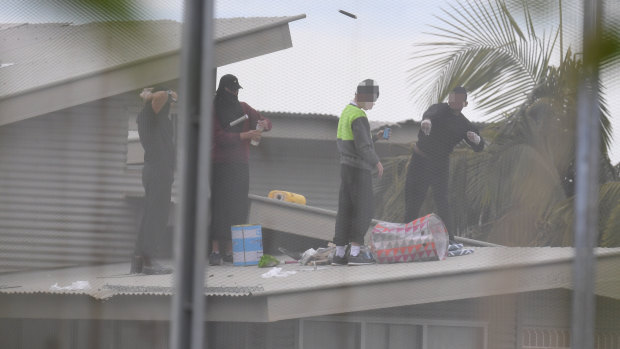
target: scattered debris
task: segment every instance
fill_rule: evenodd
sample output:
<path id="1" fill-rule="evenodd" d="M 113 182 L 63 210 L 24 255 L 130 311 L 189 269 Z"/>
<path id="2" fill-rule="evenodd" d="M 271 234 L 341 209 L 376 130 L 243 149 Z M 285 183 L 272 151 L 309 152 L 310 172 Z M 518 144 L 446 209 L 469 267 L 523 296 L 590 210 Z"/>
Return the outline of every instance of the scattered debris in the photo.
<path id="1" fill-rule="evenodd" d="M 258 267 L 261 268 L 273 267 L 279 264 L 280 262 L 278 259 L 268 254 L 264 254 L 260 259 L 258 263 Z"/>
<path id="2" fill-rule="evenodd" d="M 71 284 L 72 285 L 62 287 L 57 284 L 59 283 L 56 283 L 50 287 L 51 290 L 58 291 L 68 291 L 83 290 L 87 290 L 91 288 L 90 283 L 87 281 L 76 281 Z"/>
<path id="3" fill-rule="evenodd" d="M 299 264 L 304 265 L 320 265 L 331 264 L 331 259 L 333 255 L 335 250 L 335 246 L 330 246 L 325 248 L 319 248 L 316 250 L 312 248 L 305 251 L 302 255 L 299 261 Z"/>
<path id="4" fill-rule="evenodd" d="M 298 273 L 295 271 L 282 271 L 282 268 L 276 267 L 274 267 L 267 272 L 261 275 L 262 278 L 281 277 L 285 277 Z"/>
<path id="5" fill-rule="evenodd" d="M 461 248 L 461 249 L 450 251 L 448 251 L 447 256 L 449 257 L 453 257 L 466 255 L 474 253 L 474 251 L 473 249 Z"/>
<path id="6" fill-rule="evenodd" d="M 298 252 L 291 251 L 283 247 L 278 247 L 278 250 L 284 254 L 288 256 L 297 261 L 301 259 L 302 253 Z"/>

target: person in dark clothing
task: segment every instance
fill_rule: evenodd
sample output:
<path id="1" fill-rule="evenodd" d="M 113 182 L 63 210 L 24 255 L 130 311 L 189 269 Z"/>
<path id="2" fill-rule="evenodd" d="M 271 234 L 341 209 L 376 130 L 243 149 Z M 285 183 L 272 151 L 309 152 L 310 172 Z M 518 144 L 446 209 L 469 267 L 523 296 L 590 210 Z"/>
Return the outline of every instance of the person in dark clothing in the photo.
<path id="1" fill-rule="evenodd" d="M 407 172 L 405 190 L 405 223 L 413 221 L 417 218 L 429 186 L 431 187 L 439 215 L 446 225 L 449 235 L 451 249 L 455 249 L 456 244 L 450 215 L 448 199 L 449 157 L 456 145 L 463 140 L 476 152 L 482 151 L 484 147 L 484 142 L 478 131 L 472 124 L 461 112 L 467 104 L 467 91 L 461 87 L 457 87 L 449 94 L 448 103 L 435 104 L 428 108 L 423 116 L 417 142 L 414 146 Z"/>
<path id="2" fill-rule="evenodd" d="M 272 126 L 270 121 L 246 103 L 238 101 L 238 92 L 241 87 L 236 76 L 227 73 L 220 80 L 214 102 L 212 159 L 211 204 L 211 218 L 210 237 L 211 251 L 209 258 L 209 265 L 219 265 L 223 262 L 232 262 L 232 249 L 231 226 L 247 223 L 249 207 L 248 195 L 249 191 L 249 145 L 252 140 L 259 141 L 263 131 L 269 131 Z"/>
<path id="3" fill-rule="evenodd" d="M 365 235 L 371 221 L 374 210 L 373 202 L 372 171 L 377 168 L 379 179 L 383 173 L 383 166 L 374 150 L 374 141 L 380 138 L 381 130 L 375 135 L 371 135 L 368 119 L 365 111 L 372 109 L 379 94 L 378 87 L 373 80 L 369 79 L 363 81 L 358 85 L 354 100 L 344 108 L 339 120 L 337 135 L 337 143 L 340 156 L 341 172 L 341 182 L 339 194 L 339 199 L 333 243 L 337 246 L 332 261 L 332 265 L 361 265 L 374 263 L 374 259 L 366 249 L 362 250 Z"/>
<path id="4" fill-rule="evenodd" d="M 140 141 L 144 149 L 144 164 L 142 174 L 142 180 L 145 192 L 144 201 L 144 212 L 141 222 L 132 260 L 130 273 L 159 274 L 170 274 L 172 270 L 154 261 L 154 256 L 158 253 L 159 246 L 168 227 L 168 218 L 174 172 L 175 156 L 175 148 L 173 140 L 173 123 L 169 116 L 171 105 L 177 101 L 177 93 L 165 87 L 145 88 L 140 96 L 144 100 L 144 105 L 137 118 L 138 130 Z"/>

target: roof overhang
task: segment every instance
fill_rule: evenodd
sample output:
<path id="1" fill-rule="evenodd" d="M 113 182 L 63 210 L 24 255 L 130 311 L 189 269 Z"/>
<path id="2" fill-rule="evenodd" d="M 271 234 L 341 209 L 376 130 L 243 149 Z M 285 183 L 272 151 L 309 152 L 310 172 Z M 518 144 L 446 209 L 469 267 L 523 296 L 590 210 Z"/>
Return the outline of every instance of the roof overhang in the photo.
<path id="1" fill-rule="evenodd" d="M 266 322 L 421 304 L 545 290 L 571 288 L 573 268 L 573 248 L 517 248 L 487 247 L 478 249 L 471 255 L 434 262 L 376 265 L 353 268 L 328 266 L 314 270 L 310 267 L 283 265 L 284 270 L 298 270 L 297 274 L 285 278 L 265 279 L 259 276 L 268 270 L 254 267 L 214 267 L 207 270 L 207 287 L 206 318 L 210 321 Z M 18 276 L 9 274 L 2 278 L 10 284 L 0 285 L 0 317 L 19 318 L 94 319 L 153 320 L 169 320 L 172 289 L 168 287 L 150 287 L 146 284 L 172 284 L 171 276 L 144 276 L 101 279 L 92 268 L 62 270 L 62 275 L 72 275 L 73 280 L 90 277 L 93 282 L 104 280 L 88 294 L 55 293 L 45 289 L 32 288 L 32 283 L 40 283 L 50 272 Z M 620 275 L 616 272 L 620 266 L 620 249 L 597 249 L 596 295 L 620 299 Z M 249 292 L 239 284 L 262 285 Z M 21 279 L 23 286 L 11 285 Z M 133 287 L 141 292 L 127 293 Z M 123 270 L 129 266 L 125 264 L 118 266 Z M 105 291 L 113 283 L 120 284 Z M 27 279 L 33 280 L 29 287 Z"/>
<path id="2" fill-rule="evenodd" d="M 72 76 L 62 81 L 56 81 L 13 94 L 0 96 L 0 126 L 74 106 L 124 93 L 163 82 L 179 79 L 181 52 L 179 48 L 158 55 L 78 76 Z M 265 22 L 265 24 L 258 24 L 230 35 L 222 35 L 215 38 L 215 59 L 217 67 L 263 55 L 292 47 L 289 22 L 304 18 L 304 14 Z"/>

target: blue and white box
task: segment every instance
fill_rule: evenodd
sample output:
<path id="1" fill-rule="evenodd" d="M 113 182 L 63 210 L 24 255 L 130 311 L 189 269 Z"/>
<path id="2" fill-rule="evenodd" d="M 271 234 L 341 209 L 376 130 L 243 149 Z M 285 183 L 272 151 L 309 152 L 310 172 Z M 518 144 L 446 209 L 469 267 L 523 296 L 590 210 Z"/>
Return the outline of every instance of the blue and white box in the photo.
<path id="1" fill-rule="evenodd" d="M 257 265 L 263 254 L 262 233 L 261 225 L 235 225 L 231 227 L 232 236 L 233 258 L 233 265 L 238 266 Z"/>

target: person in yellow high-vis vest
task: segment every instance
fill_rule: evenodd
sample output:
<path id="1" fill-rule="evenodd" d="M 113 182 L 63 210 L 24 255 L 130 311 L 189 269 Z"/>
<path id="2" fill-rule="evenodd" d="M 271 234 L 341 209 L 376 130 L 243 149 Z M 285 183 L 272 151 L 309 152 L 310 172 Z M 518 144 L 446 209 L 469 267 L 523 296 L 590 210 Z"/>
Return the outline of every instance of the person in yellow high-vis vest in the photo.
<path id="1" fill-rule="evenodd" d="M 371 264 L 375 262 L 367 248 L 363 248 L 364 239 L 374 212 L 372 181 L 372 173 L 376 168 L 379 179 L 383 173 L 383 167 L 374 149 L 374 141 L 380 138 L 381 130 L 375 135 L 371 133 L 366 111 L 372 109 L 379 95 L 379 89 L 374 80 L 366 79 L 358 85 L 354 99 L 344 109 L 339 120 L 337 134 L 337 143 L 340 156 L 341 172 L 341 182 L 339 194 L 339 201 L 333 242 L 336 246 L 336 250 L 332 260 L 332 265 L 358 265 Z"/>

